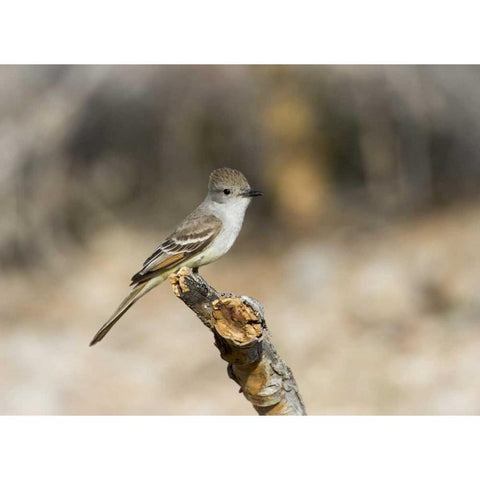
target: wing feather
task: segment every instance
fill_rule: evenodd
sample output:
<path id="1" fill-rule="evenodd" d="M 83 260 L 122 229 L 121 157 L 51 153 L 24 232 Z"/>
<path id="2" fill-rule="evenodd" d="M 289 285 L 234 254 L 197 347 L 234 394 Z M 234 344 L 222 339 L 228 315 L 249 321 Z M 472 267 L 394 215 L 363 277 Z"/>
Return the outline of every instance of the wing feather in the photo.
<path id="1" fill-rule="evenodd" d="M 218 218 L 213 215 L 199 215 L 195 216 L 195 212 L 191 216 L 187 217 L 183 223 L 160 245 L 156 249 L 145 261 L 141 270 L 132 277 L 132 284 L 139 284 L 163 273 L 166 269 L 170 269 L 185 262 L 199 253 L 210 244 L 211 244 L 221 230 L 222 223 Z"/>

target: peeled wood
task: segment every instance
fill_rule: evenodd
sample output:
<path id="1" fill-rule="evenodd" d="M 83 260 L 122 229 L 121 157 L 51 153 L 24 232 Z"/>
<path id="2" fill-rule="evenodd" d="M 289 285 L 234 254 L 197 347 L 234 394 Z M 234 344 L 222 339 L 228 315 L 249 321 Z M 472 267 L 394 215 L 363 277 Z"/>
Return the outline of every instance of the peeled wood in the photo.
<path id="1" fill-rule="evenodd" d="M 228 362 L 228 375 L 241 386 L 240 390 L 260 415 L 306 415 L 306 411 L 291 370 L 278 355 L 271 341 L 269 332 L 265 324 L 262 305 L 247 296 L 238 297 L 231 294 L 220 294 L 214 289 L 199 275 L 184 267 L 176 274 L 171 274 L 170 279 L 174 292 L 200 319 L 214 334 L 215 344 L 224 360 Z"/>

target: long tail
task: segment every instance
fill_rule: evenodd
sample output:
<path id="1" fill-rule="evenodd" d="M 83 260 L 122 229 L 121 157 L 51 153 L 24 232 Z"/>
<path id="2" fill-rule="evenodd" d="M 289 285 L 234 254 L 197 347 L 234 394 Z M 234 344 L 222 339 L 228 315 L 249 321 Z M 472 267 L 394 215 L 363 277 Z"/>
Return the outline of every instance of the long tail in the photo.
<path id="1" fill-rule="evenodd" d="M 115 324 L 129 309 L 132 306 L 142 297 L 165 279 L 161 277 L 156 277 L 144 283 L 134 286 L 130 293 L 121 303 L 117 309 L 107 322 L 103 325 L 95 335 L 89 345 L 92 346 L 101 341 Z"/>

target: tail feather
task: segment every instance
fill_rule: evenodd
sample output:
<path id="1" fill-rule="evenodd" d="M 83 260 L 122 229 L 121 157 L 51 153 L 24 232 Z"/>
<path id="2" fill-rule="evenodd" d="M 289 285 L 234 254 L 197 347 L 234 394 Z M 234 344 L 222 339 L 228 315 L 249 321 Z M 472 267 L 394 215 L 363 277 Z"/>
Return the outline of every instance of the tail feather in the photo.
<path id="1" fill-rule="evenodd" d="M 117 309 L 107 322 L 103 325 L 95 335 L 89 345 L 92 346 L 101 341 L 110 330 L 116 323 L 129 309 L 137 301 L 159 283 L 164 279 L 155 278 L 145 283 L 135 285 L 130 293 L 121 303 Z"/>

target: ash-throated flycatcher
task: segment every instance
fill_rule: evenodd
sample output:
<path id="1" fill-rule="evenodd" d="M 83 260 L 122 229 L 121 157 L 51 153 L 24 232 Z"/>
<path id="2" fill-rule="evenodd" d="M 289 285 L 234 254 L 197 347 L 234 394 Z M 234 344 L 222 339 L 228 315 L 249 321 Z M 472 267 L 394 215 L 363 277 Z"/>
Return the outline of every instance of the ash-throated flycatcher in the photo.
<path id="1" fill-rule="evenodd" d="M 252 190 L 245 176 L 239 171 L 228 168 L 220 168 L 212 172 L 209 179 L 207 196 L 199 206 L 179 224 L 175 231 L 158 246 L 151 256 L 146 259 L 141 270 L 132 277 L 132 291 L 122 302 L 112 316 L 100 329 L 91 341 L 90 347 L 101 340 L 121 317 L 132 305 L 153 288 L 164 281 L 171 274 L 185 266 L 190 267 L 197 273 L 199 267 L 213 262 L 229 251 L 236 239 L 240 231 L 246 210 L 252 198 L 263 194 L 259 191 Z"/>

